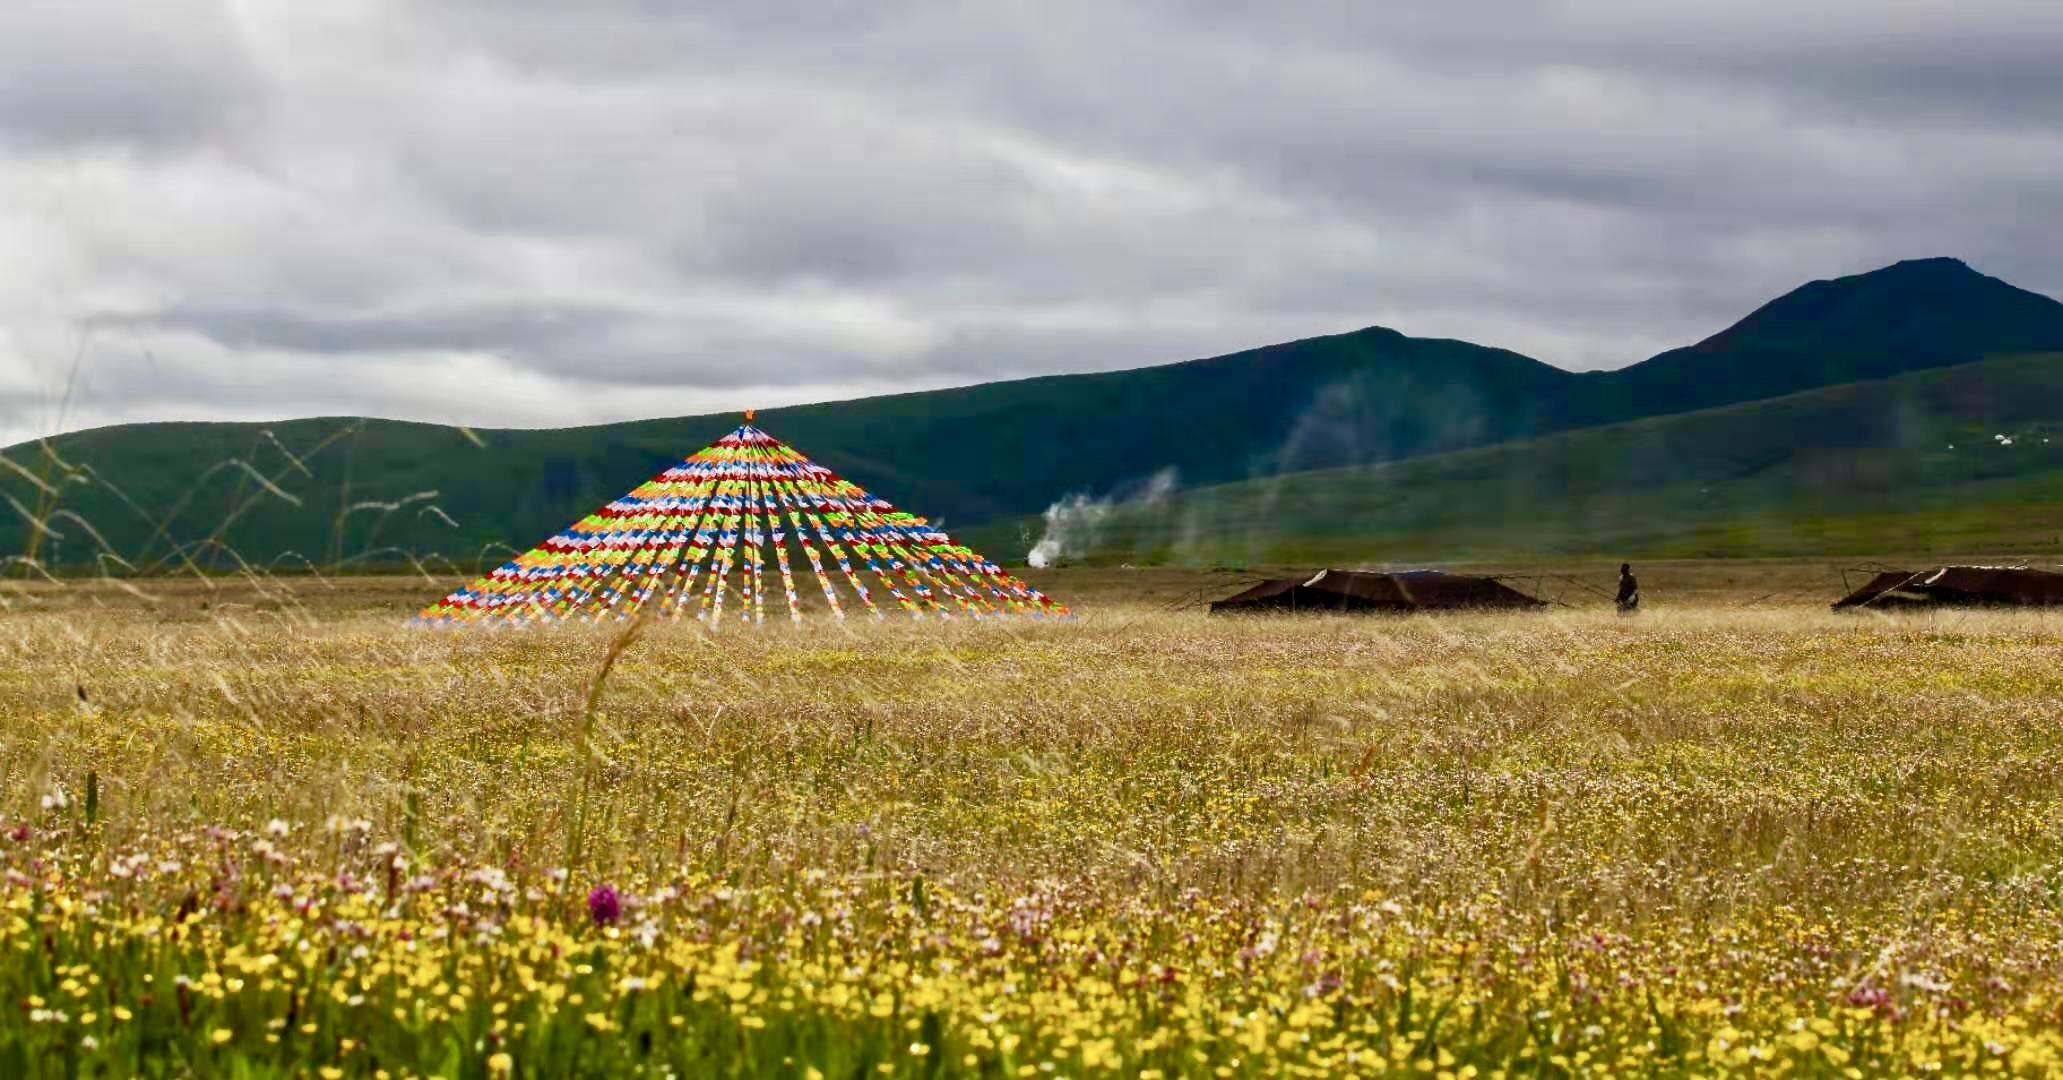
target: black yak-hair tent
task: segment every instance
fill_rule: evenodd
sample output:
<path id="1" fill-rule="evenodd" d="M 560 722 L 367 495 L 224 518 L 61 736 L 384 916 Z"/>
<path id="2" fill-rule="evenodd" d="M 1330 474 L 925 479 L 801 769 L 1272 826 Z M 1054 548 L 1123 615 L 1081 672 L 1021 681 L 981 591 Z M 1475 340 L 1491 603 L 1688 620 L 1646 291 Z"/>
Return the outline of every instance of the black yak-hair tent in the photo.
<path id="1" fill-rule="evenodd" d="M 2063 605 L 2063 573 L 2014 567 L 1945 566 L 1921 571 L 1892 570 L 1877 573 L 1867 584 L 1831 605 L 1837 611 L 1859 608 L 1892 609 L 1937 606 L 2040 606 Z"/>
<path id="2" fill-rule="evenodd" d="M 1395 612 L 1467 609 L 1530 609 L 1544 607 L 1545 603 L 1509 587 L 1494 578 L 1453 574 L 1437 571 L 1370 572 L 1328 569 L 1309 576 L 1268 580 L 1209 606 L 1212 614 L 1266 611 L 1308 611 Z"/>

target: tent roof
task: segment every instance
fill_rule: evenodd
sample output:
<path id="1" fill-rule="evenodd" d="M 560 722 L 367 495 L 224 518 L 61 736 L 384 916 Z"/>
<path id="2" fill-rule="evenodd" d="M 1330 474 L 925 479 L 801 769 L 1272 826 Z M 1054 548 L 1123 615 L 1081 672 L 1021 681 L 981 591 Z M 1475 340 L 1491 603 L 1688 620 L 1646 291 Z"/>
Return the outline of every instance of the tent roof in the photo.
<path id="1" fill-rule="evenodd" d="M 1325 569 L 1306 577 L 1269 579 L 1211 605 L 1213 611 L 1269 607 L 1298 607 L 1405 610 L 1480 607 L 1544 607 L 1542 603 L 1489 577 L 1451 574 L 1434 570 L 1379 572 Z"/>
<path id="2" fill-rule="evenodd" d="M 2063 573 L 2016 567 L 1942 566 L 1920 571 L 1895 570 L 1879 572 L 1867 584 L 1832 604 L 1835 611 L 1866 606 L 1959 605 L 2007 605 L 2030 606 L 2063 605 Z"/>
<path id="3" fill-rule="evenodd" d="M 1278 596 L 1298 587 L 1302 579 L 1289 578 L 1265 580 L 1235 595 L 1213 603 L 1213 607 L 1220 605 L 1240 604 L 1263 600 Z"/>

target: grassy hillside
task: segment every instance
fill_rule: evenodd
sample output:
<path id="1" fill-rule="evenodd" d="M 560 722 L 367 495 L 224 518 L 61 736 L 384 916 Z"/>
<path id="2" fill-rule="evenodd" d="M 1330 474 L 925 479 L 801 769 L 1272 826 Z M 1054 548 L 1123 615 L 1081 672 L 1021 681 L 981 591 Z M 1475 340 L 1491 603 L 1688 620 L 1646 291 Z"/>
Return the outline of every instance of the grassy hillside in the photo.
<path id="1" fill-rule="evenodd" d="M 1053 377 L 761 412 L 760 425 L 892 500 L 952 524 L 1033 511 L 1069 490 L 1105 490 L 1171 465 L 1192 483 L 1223 481 L 1265 472 L 1398 457 L 1501 440 L 1536 430 L 1537 410 L 1571 375 L 1510 352 L 1371 329 L 1181 364 L 1104 374 Z M 262 424 L 146 424 L 79 432 L 41 446 L 11 446 L 4 455 L 62 492 L 57 504 L 78 517 L 52 522 L 63 561 L 77 566 L 106 548 L 140 566 L 216 540 L 249 559 L 270 562 L 289 552 L 321 565 L 435 552 L 469 566 L 493 545 L 527 546 L 737 425 L 736 413 L 555 430 L 464 430 L 434 425 L 337 417 Z M 0 553 L 23 551 L 42 490 L 21 472 L 0 467 L 0 489 L 21 507 L 0 506 Z"/>
<path id="2" fill-rule="evenodd" d="M 2063 350 L 2063 304 L 1980 273 L 1955 258 L 1909 260 L 1865 274 L 1809 283 L 1761 307 L 1733 326 L 1692 346 L 1672 350 L 1625 369 L 1591 376 L 1573 392 L 1565 418 L 1574 426 L 1694 410 L 2005 355 Z"/>
<path id="3" fill-rule="evenodd" d="M 1701 412 L 1650 419 L 1379 466 L 1310 472 L 1191 491 L 1150 507 L 1119 507 L 1076 548 L 1093 560 L 1283 563 L 1428 561 L 1584 554 L 1673 557 L 1989 550 L 2063 559 L 2063 354 L 1978 362 Z M 1014 526 L 983 530 L 976 537 L 1002 546 L 1017 534 Z M 2000 432 L 2015 435 L 2010 447 L 1994 441 Z"/>
<path id="4" fill-rule="evenodd" d="M 1924 260 L 1799 289 L 1709 340 L 1618 372 L 1577 376 L 1507 351 L 1374 328 L 1160 367 L 1034 379 L 764 412 L 762 426 L 893 501 L 956 527 L 1014 521 L 1071 492 L 1112 493 L 1170 467 L 1191 487 L 1342 466 L 1399 461 L 1593 425 L 1959 362 L 2004 350 L 2063 349 L 2063 305 L 1984 276 L 1953 260 Z M 467 568 L 532 543 L 730 429 L 739 417 L 727 414 L 543 431 L 468 431 L 435 425 L 339 418 L 260 424 L 139 424 L 85 432 L 1 452 L 0 553 L 29 550 L 33 522 L 57 511 L 36 551 L 44 561 L 78 568 L 115 556 L 128 565 L 230 568 L 237 561 L 332 567 L 440 558 Z M 1459 490 L 1496 492 L 1494 520 L 1588 520 L 1598 499 L 1585 472 L 1539 476 L 1524 455 L 1449 459 L 1487 463 Z M 1881 444 L 1884 418 L 1857 409 L 1824 418 L 1837 430 L 1800 432 L 1801 444 L 1755 441 L 1766 457 Z M 1736 433 L 1692 424 L 1675 437 L 1674 456 L 1730 455 Z M 1385 508 L 1402 527 L 1448 537 L 1447 506 Z M 1319 513 L 1285 519 L 1310 545 L 1326 546 L 1332 519 Z M 1782 500 L 1757 490 L 1738 502 L 1757 511 Z M 1716 504 L 1700 496 L 1682 506 L 1702 519 Z M 1692 444 L 1707 433 L 1729 442 L 1701 449 Z M 1644 522 L 1677 513 L 1650 504 Z M 990 533 L 1016 544 L 1016 528 Z"/>

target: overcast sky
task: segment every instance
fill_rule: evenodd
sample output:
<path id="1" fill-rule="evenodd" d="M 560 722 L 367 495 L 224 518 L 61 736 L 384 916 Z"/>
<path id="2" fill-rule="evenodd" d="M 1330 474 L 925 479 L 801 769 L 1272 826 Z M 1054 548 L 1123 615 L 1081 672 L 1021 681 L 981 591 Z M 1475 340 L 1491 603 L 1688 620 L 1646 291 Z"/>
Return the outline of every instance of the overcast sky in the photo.
<path id="1" fill-rule="evenodd" d="M 1567 368 L 1615 367 L 1706 335 L 1795 284 L 1918 256 L 1953 255 L 2026 288 L 2063 295 L 2063 4 L 2050 0 L 1469 0 L 1260 4 L 1051 0 L 933 5 L 864 0 L 382 2 L 378 0 L 15 0 L 0 17 L 0 445 L 50 430 L 137 420 L 367 414 L 483 425 L 556 426 L 1166 362 L 1372 324 L 1507 347 Z M 75 355 L 80 377 L 59 417 Z"/>

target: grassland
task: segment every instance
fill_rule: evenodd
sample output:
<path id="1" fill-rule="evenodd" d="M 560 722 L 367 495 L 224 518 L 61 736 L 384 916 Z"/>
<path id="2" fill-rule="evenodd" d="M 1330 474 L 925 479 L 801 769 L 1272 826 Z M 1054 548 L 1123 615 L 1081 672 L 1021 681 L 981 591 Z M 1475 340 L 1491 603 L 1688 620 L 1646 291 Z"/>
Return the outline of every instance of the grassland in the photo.
<path id="1" fill-rule="evenodd" d="M 0 587 L 0 904 L 0 1074 L 13 1075 L 1247 1076 L 1365 1074 L 2054 1073 L 2063 1053 L 2063 620 L 2038 615 L 1836 616 L 1825 611 L 1837 565 L 1688 563 L 1645 568 L 1654 610 L 1619 620 L 1581 589 L 1548 614 L 1391 619 L 1217 619 L 1168 607 L 1227 576 L 1101 570 L 1039 579 L 1084 612 L 1075 622 L 702 629 L 693 623 L 541 633 L 414 633 L 398 621 L 445 583 L 380 580 Z"/>

